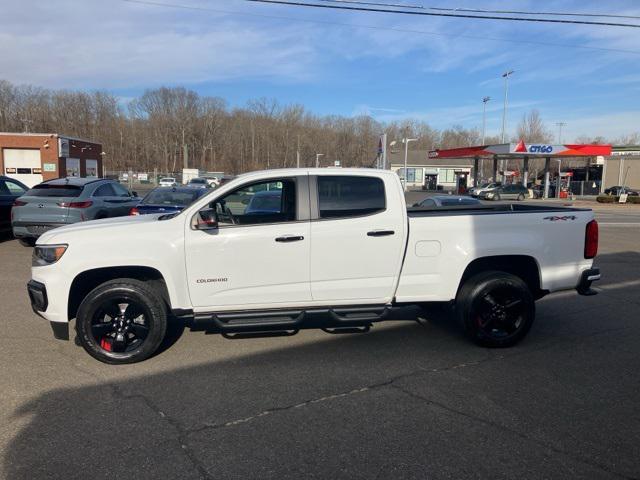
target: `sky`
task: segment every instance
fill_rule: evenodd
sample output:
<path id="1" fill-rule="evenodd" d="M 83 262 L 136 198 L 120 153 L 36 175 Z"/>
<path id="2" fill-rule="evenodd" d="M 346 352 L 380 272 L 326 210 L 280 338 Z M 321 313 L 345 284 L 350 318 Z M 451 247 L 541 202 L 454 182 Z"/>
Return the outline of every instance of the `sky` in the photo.
<path id="1" fill-rule="evenodd" d="M 162 86 L 185 86 L 203 95 L 220 96 L 232 106 L 244 106 L 249 99 L 267 97 L 284 104 L 297 103 L 318 114 L 351 116 L 365 114 L 381 121 L 419 119 L 441 129 L 456 125 L 480 129 L 482 124 L 482 97 L 491 96 L 487 109 L 487 135 L 500 135 L 504 101 L 503 71 L 514 69 L 509 85 L 507 131 L 510 136 L 525 113 L 536 108 L 549 128 L 557 135 L 556 122 L 565 122 L 561 139 L 566 142 L 583 135 L 615 138 L 640 130 L 640 29 L 629 28 L 409 16 L 362 12 L 347 12 L 254 3 L 241 0 L 154 0 L 146 4 L 120 0 L 3 0 L 0 28 L 0 78 L 16 83 L 58 89 L 107 90 L 119 96 L 124 104 L 147 89 Z M 606 2 L 586 1 L 544 1 L 544 10 L 640 15 L 638 0 L 610 0 Z M 408 3 L 444 7 L 537 10 L 542 2 L 526 1 L 404 0 Z"/>

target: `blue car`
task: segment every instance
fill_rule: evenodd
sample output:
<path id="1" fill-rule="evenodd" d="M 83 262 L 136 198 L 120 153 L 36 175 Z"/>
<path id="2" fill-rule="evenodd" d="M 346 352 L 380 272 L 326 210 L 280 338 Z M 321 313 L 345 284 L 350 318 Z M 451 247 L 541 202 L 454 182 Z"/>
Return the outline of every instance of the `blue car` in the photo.
<path id="1" fill-rule="evenodd" d="M 138 205 L 131 209 L 130 215 L 159 214 L 175 213 L 181 211 L 202 196 L 212 191 L 205 188 L 185 186 L 186 187 L 159 187 L 148 193 Z"/>
<path id="2" fill-rule="evenodd" d="M 268 191 L 259 191 L 253 195 L 244 213 L 245 215 L 252 214 L 267 214 L 280 213 L 282 208 L 282 190 L 272 190 Z"/>

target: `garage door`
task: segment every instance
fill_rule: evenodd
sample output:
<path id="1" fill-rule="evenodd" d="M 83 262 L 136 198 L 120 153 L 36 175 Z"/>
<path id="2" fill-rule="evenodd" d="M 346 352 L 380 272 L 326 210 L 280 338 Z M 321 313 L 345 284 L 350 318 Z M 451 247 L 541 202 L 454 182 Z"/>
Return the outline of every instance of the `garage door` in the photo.
<path id="1" fill-rule="evenodd" d="M 41 158 L 39 149 L 3 149 L 4 169 L 4 175 L 18 180 L 30 187 L 42 182 L 43 178 L 41 172 Z"/>

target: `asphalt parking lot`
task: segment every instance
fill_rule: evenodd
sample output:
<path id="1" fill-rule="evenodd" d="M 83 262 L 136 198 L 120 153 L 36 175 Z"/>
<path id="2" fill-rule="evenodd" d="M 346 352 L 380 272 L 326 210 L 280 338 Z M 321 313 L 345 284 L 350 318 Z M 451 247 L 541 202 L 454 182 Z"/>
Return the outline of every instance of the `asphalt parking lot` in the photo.
<path id="1" fill-rule="evenodd" d="M 509 350 L 486 350 L 468 343 L 444 315 L 435 315 L 421 322 L 382 323 L 363 335 L 329 335 L 320 331 L 304 331 L 293 337 L 229 340 L 220 336 L 177 330 L 173 346 L 144 363 L 119 368 L 98 363 L 71 342 L 54 341 L 47 323 L 31 313 L 25 287 L 30 271 L 30 250 L 9 239 L 0 242 L 1 344 L 0 442 L 3 479 L 67 478 L 191 478 L 640 478 L 640 207 L 597 207 L 601 230 L 600 254 L 596 263 L 604 272 L 595 297 L 581 297 L 572 292 L 548 296 L 538 303 L 537 320 L 526 340 Z"/>

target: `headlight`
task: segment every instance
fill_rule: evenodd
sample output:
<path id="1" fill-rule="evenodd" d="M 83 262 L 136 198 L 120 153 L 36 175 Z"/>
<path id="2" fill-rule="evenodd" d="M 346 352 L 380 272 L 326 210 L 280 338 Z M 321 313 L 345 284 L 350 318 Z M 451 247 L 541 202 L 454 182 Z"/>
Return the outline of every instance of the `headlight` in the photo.
<path id="1" fill-rule="evenodd" d="M 63 255 L 69 245 L 60 244 L 62 245 L 43 245 L 34 247 L 32 258 L 32 266 L 43 266 L 50 265 L 57 262 Z"/>

